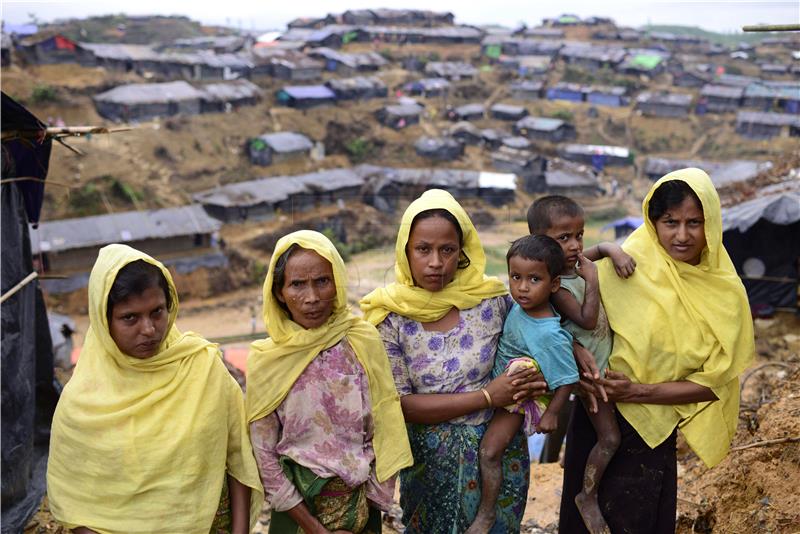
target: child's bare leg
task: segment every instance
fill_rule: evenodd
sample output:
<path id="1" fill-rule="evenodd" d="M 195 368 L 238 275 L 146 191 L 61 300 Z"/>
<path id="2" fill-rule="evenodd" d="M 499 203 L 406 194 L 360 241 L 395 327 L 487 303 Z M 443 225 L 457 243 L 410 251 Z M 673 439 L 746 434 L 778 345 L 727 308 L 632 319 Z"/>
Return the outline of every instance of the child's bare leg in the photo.
<path id="1" fill-rule="evenodd" d="M 494 524 L 496 517 L 495 509 L 503 478 L 501 462 L 504 452 L 520 428 L 524 419 L 523 415 L 511 413 L 501 408 L 496 410 L 494 415 L 482 439 L 479 452 L 481 480 L 481 502 L 475 519 L 465 534 L 486 534 Z"/>
<path id="2" fill-rule="evenodd" d="M 575 497 L 575 502 L 587 528 L 591 534 L 609 534 L 610 531 L 599 507 L 598 500 L 598 490 L 600 482 L 607 467 L 620 444 L 620 434 L 614 413 L 614 405 L 606 402 L 598 402 L 598 413 L 587 412 L 596 432 L 598 441 L 589 454 L 585 468 L 582 492 Z"/>

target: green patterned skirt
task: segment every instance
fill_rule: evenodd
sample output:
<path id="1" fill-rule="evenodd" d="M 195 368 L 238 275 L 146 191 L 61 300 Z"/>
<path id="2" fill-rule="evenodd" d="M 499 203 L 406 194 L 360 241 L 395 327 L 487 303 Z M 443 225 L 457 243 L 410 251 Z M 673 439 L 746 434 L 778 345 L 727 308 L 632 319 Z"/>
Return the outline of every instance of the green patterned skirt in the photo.
<path id="1" fill-rule="evenodd" d="M 406 534 L 462 534 L 475 518 L 480 501 L 481 487 L 478 452 L 480 443 L 488 424 L 475 426 L 444 423 L 435 425 L 407 424 L 415 465 L 400 472 L 400 498 Z M 502 459 L 503 480 L 496 510 L 496 521 L 489 533 L 494 534 L 518 533 L 525 508 L 529 483 L 530 463 L 525 435 L 520 431 L 512 441 Z"/>

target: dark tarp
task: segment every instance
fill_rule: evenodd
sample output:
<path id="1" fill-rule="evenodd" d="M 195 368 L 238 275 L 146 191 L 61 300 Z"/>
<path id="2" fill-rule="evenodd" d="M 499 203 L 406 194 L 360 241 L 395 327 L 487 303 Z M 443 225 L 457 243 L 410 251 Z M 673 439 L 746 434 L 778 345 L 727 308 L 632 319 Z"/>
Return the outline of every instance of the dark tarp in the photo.
<path id="1" fill-rule="evenodd" d="M 38 281 L 34 280 L 2 303 L 2 361 L 2 454 L 2 533 L 21 533 L 27 521 L 37 508 L 45 491 L 45 476 L 50 424 L 60 388 L 54 380 L 52 345 L 44 302 Z M 33 272 L 28 223 L 37 219 L 41 207 L 43 184 L 39 182 L 21 181 L 1 185 L 2 249 L 2 295 Z M 3 143 L 3 179 L 32 176 L 45 179 L 50 149 L 49 143 L 25 143 L 15 140 Z M 41 123 L 21 106 L 2 94 L 2 126 L 4 133 L 10 130 L 41 130 Z"/>
<path id="2" fill-rule="evenodd" d="M 44 131 L 45 125 L 26 109 L 2 92 L 2 132 L 7 133 L 13 130 L 22 130 L 29 133 L 36 132 L 41 132 L 40 136 L 32 136 L 26 139 L 11 139 L 2 143 L 3 154 L 2 173 L 3 178 L 17 177 L 31 177 L 43 180 L 47 177 L 52 141 L 44 138 Z M 24 197 L 25 207 L 29 222 L 34 223 L 38 222 L 44 191 L 44 182 L 27 180 L 16 182 Z"/>

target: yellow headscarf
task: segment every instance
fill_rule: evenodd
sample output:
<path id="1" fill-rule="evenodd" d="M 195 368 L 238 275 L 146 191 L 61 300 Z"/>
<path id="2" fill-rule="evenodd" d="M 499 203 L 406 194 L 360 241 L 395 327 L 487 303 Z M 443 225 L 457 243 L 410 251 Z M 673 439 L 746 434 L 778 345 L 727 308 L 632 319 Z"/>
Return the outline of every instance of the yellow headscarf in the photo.
<path id="1" fill-rule="evenodd" d="M 255 525 L 263 500 L 263 491 L 248 436 L 241 390 L 225 368 L 216 346 L 194 333 L 181 333 L 174 325 L 178 307 L 177 295 L 170 273 L 160 262 L 126 245 L 110 245 L 101 249 L 88 283 L 90 325 L 77 365 L 60 398 L 53 421 L 47 478 L 50 507 L 55 517 L 70 528 L 86 526 L 102 534 L 154 533 L 159 532 L 208 533 L 219 504 L 226 472 L 252 489 L 251 526 Z M 120 351 L 110 335 L 106 312 L 109 292 L 121 267 L 139 259 L 159 267 L 169 283 L 173 306 L 169 316 L 168 332 L 157 354 L 147 360 L 130 357 Z"/>
<path id="2" fill-rule="evenodd" d="M 252 343 L 247 363 L 248 381 L 246 400 L 248 421 L 252 422 L 274 412 L 287 395 L 292 386 L 312 360 L 322 351 L 333 346 L 346 336 L 367 376 L 374 424 L 373 446 L 376 458 L 376 474 L 379 481 L 385 481 L 403 468 L 412 465 L 413 461 L 402 412 L 385 349 L 376 328 L 350 312 L 346 302 L 347 277 L 343 260 L 330 240 L 318 232 L 303 230 L 286 235 L 279 240 L 273 252 L 267 276 L 263 288 L 263 310 L 265 325 L 271 337 Z M 324 325 L 313 329 L 306 329 L 290 319 L 289 315 L 278 303 L 272 292 L 275 265 L 279 257 L 293 244 L 316 253 L 331 263 L 337 292 L 332 315 Z"/>
<path id="3" fill-rule="evenodd" d="M 402 218 L 397 238 L 395 251 L 396 257 L 395 268 L 396 282 L 384 288 L 376 288 L 359 302 L 366 320 L 376 325 L 382 322 L 391 311 L 420 322 L 432 322 L 440 319 L 454 306 L 461 310 L 469 309 L 477 305 L 484 299 L 507 294 L 506 287 L 498 278 L 485 276 L 485 254 L 476 230 L 466 212 L 450 193 L 437 189 L 427 191 L 409 205 Z M 463 234 L 462 252 L 470 259 L 469 267 L 458 269 L 453 280 L 440 291 L 432 292 L 414 285 L 406 251 L 412 222 L 419 213 L 434 209 L 445 209 L 457 219 Z"/>
<path id="4" fill-rule="evenodd" d="M 658 446 L 678 425 L 689 445 L 709 467 L 725 458 L 737 426 L 739 402 L 738 376 L 751 363 L 754 353 L 753 327 L 745 290 L 722 243 L 721 211 L 719 198 L 708 175 L 700 169 L 690 168 L 669 173 L 654 184 L 643 203 L 644 224 L 630 235 L 623 245 L 625 251 L 636 259 L 637 267 L 633 276 L 627 280 L 619 279 L 609 259 L 599 262 L 600 292 L 614 336 L 614 346 L 610 359 L 610 368 L 625 373 L 634 382 L 647 384 L 687 380 L 712 389 L 719 401 L 672 405 L 618 403 L 618 408 L 650 447 Z M 681 180 L 687 183 L 700 199 L 705 219 L 704 229 L 707 243 L 698 266 L 674 260 L 659 243 L 655 228 L 648 216 L 648 206 L 654 191 L 662 184 L 672 180 Z"/>

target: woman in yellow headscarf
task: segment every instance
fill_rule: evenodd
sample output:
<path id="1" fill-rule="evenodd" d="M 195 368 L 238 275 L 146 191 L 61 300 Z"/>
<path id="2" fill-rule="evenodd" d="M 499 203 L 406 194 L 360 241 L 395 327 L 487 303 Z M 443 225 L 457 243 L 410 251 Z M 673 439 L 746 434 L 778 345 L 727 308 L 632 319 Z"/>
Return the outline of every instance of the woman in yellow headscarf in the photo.
<path id="1" fill-rule="evenodd" d="M 643 203 L 644 224 L 628 237 L 622 248 L 636 260 L 637 270 L 629 280 L 620 279 L 607 259 L 599 263 L 601 298 L 615 337 L 606 378 L 594 380 L 605 388 L 609 400 L 616 402 L 622 442 L 600 483 L 599 500 L 602 512 L 612 532 L 674 533 L 677 493 L 676 432 L 679 428 L 690 446 L 709 468 L 725 458 L 738 421 L 739 375 L 751 363 L 754 352 L 753 329 L 746 292 L 722 243 L 720 200 L 708 175 L 701 170 L 692 168 L 671 172 L 654 184 Z M 560 532 L 587 532 L 573 501 L 580 491 L 586 458 L 596 439 L 585 412 L 577 407 L 568 433 L 560 521 Z M 590 383 L 585 386 L 590 391 L 596 391 Z"/>
<path id="2" fill-rule="evenodd" d="M 402 219 L 396 242 L 395 283 L 372 292 L 360 302 L 366 318 L 378 326 L 391 363 L 393 375 L 401 400 L 415 462 L 414 466 L 401 472 L 400 499 L 407 534 L 465 532 L 476 516 L 480 500 L 479 445 L 495 407 L 505 406 L 527 394 L 541 395 L 547 389 L 541 375 L 529 370 L 509 377 L 504 374 L 491 381 L 496 348 L 511 301 L 504 285 L 497 278 L 484 276 L 485 255 L 475 229 L 465 210 L 444 190 L 429 190 L 409 205 Z M 518 533 L 527 498 L 529 461 L 524 433 L 517 434 L 503 457 L 503 480 L 492 533 Z"/>
<path id="3" fill-rule="evenodd" d="M 222 361 L 217 346 L 192 333 L 181 333 L 175 326 L 178 309 L 177 293 L 168 269 L 149 256 L 123 244 L 103 247 L 89 277 L 89 327 L 76 369 L 61 396 L 53 420 L 47 478 L 49 503 L 54 516 L 74 532 L 100 534 L 250 532 L 260 510 L 263 494 L 247 433 L 242 392 Z"/>
<path id="4" fill-rule="evenodd" d="M 375 328 L 349 311 L 346 296 L 347 281 L 344 262 L 332 243 L 319 232 L 303 230 L 282 237 L 275 246 L 263 290 L 264 319 L 270 338 L 252 343 L 248 360 L 247 415 L 250 422 L 251 437 L 265 490 L 273 509 L 270 527 L 271 534 L 329 532 L 375 534 L 381 532 L 381 510 L 388 510 L 392 503 L 396 472 L 413 462 L 405 430 L 401 408 L 383 345 Z"/>

